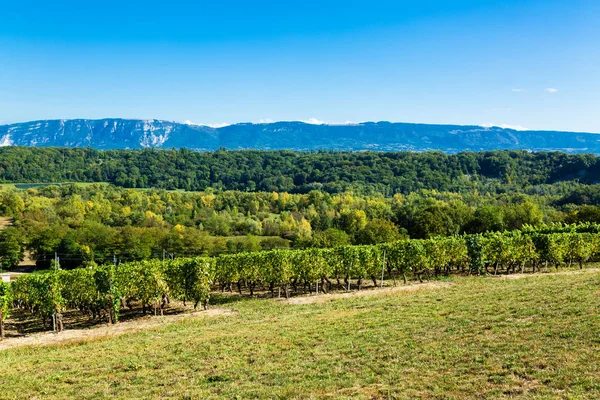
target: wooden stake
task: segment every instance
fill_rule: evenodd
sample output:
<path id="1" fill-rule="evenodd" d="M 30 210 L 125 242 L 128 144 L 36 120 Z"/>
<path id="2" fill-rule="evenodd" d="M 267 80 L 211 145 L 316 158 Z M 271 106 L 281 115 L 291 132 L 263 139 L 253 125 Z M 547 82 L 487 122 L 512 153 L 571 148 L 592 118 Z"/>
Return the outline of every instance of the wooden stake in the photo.
<path id="1" fill-rule="evenodd" d="M 382 289 L 383 285 L 384 275 L 385 267 L 386 257 L 386 253 L 384 249 L 383 255 L 382 270 L 380 286 Z"/>

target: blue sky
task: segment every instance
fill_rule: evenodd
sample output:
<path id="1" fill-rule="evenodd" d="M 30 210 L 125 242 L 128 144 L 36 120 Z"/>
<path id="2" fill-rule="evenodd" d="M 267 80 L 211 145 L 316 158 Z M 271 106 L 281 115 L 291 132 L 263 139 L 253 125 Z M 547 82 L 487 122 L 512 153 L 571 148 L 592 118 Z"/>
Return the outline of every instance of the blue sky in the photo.
<path id="1" fill-rule="evenodd" d="M 312 1 L 118 1 L 11 1 L 0 2 L 0 123 L 57 118 L 152 118 L 210 124 L 280 120 L 310 120 L 334 123 L 387 120 L 408 122 L 506 125 L 531 129 L 600 131 L 600 2 L 595 0 L 530 0 Z"/>

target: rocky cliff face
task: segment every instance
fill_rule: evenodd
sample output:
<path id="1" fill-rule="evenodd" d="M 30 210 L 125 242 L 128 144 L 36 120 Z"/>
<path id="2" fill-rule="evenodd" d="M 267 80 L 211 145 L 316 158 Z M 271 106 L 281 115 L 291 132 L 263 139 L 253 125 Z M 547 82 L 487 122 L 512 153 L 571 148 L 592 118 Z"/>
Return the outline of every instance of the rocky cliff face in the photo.
<path id="1" fill-rule="evenodd" d="M 519 131 L 495 127 L 415 124 L 403 123 L 371 122 L 349 125 L 316 125 L 299 122 L 280 122 L 265 124 L 245 123 L 216 128 L 156 120 L 138 120 L 108 119 L 96 120 L 77 119 L 73 120 L 44 120 L 0 126 L 0 146 L 27 146 L 86 147 L 106 149 L 175 148 L 184 147 L 197 150 L 215 150 L 221 147 L 229 149 L 362 150 L 396 151 L 401 150 L 440 150 L 445 152 L 480 151 L 501 149 L 540 150 L 554 150 L 580 153 L 585 152 L 600 153 L 600 135 L 589 133 L 542 131 Z"/>

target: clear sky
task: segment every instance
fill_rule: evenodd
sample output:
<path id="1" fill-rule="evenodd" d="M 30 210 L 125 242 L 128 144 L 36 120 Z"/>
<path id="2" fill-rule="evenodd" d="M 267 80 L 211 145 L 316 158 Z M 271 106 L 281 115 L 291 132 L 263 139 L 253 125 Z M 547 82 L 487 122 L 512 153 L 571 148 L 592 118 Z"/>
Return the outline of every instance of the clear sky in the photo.
<path id="1" fill-rule="evenodd" d="M 201 1 L 152 0 L 54 1 L 8 0 L 0 2 L 0 123 L 57 118 L 151 118 L 209 124 L 279 120 L 316 120 L 334 123 L 384 120 L 409 122 L 506 125 L 535 129 L 590 131 L 600 133 L 600 0 L 505 0 L 335 1 L 331 0 L 275 1 Z"/>

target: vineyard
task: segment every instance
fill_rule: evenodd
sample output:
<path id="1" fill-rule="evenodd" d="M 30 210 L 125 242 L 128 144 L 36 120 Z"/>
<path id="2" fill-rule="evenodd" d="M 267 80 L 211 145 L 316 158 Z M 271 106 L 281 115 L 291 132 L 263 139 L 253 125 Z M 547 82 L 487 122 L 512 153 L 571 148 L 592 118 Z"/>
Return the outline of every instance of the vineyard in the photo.
<path id="1" fill-rule="evenodd" d="M 375 286 L 383 285 L 384 280 L 398 281 L 419 280 L 456 273 L 474 275 L 540 271 L 550 267 L 575 266 L 582 268 L 585 262 L 600 259 L 600 225 L 582 224 L 578 225 L 553 225 L 540 228 L 527 227 L 520 231 L 398 241 L 379 245 L 343 246 L 331 249 L 279 250 L 240 253 L 210 257 L 181 258 L 172 260 L 153 260 L 70 270 L 54 269 L 45 273 L 24 276 L 9 284 L 0 283 L 0 333 L 4 336 L 3 322 L 15 308 L 38 317 L 45 328 L 60 331 L 64 329 L 63 314 L 68 310 L 77 310 L 93 319 L 103 319 L 110 323 L 118 322 L 121 310 L 139 308 L 144 312 L 162 313 L 166 306 L 174 299 L 207 308 L 211 291 L 236 291 L 240 294 L 254 295 L 259 291 L 275 297 L 288 297 L 293 294 L 306 293 L 326 293 L 332 290 L 360 290 L 368 280 Z"/>

